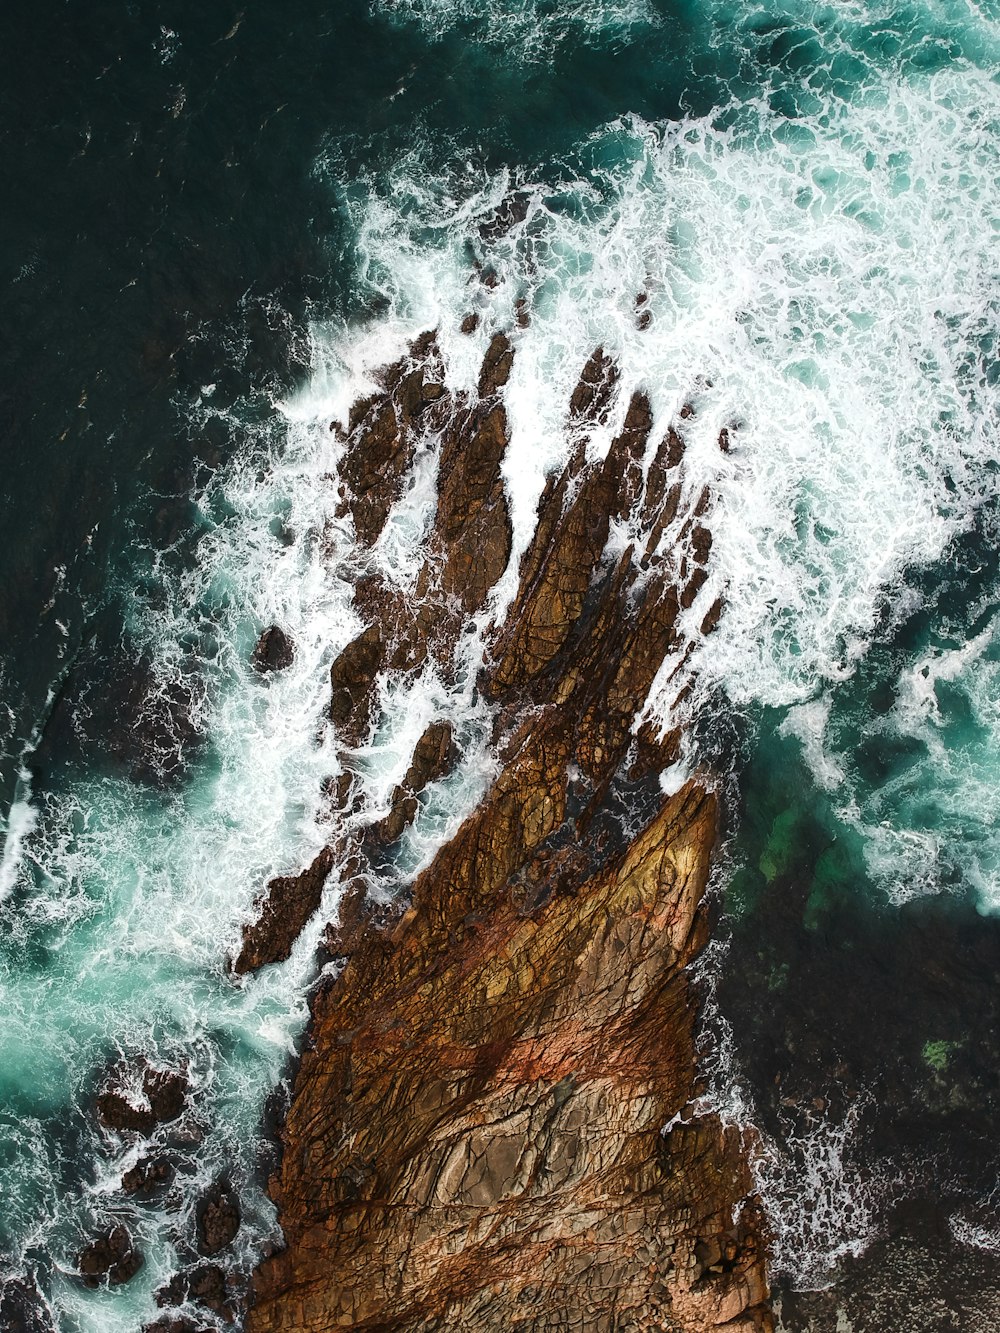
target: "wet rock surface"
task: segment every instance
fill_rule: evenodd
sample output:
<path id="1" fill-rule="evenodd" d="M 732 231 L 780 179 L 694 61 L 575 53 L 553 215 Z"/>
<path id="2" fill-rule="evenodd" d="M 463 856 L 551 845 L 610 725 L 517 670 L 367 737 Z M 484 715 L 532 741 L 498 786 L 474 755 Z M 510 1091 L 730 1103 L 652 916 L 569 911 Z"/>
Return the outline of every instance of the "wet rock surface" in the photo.
<path id="1" fill-rule="evenodd" d="M 254 649 L 251 660 L 253 666 L 259 673 L 267 673 L 287 669 L 294 660 L 294 646 L 292 641 L 280 627 L 273 625 L 263 631 Z"/>
<path id="2" fill-rule="evenodd" d="M 144 1325 L 142 1333 L 214 1333 L 208 1325 L 199 1323 L 185 1316 L 166 1316 Z"/>
<path id="3" fill-rule="evenodd" d="M 193 1268 L 184 1270 L 174 1275 L 170 1282 L 156 1293 L 157 1304 L 164 1307 L 180 1305 L 191 1302 L 215 1313 L 226 1323 L 234 1322 L 235 1313 L 225 1271 L 216 1264 L 202 1264 Z M 147 1333 L 159 1327 L 172 1329 L 171 1320 L 178 1321 L 183 1328 L 186 1316 L 169 1316 L 159 1325 L 147 1326 Z"/>
<path id="4" fill-rule="evenodd" d="M 385 817 L 370 826 L 365 832 L 365 843 L 387 845 L 397 840 L 415 817 L 418 805 L 417 797 L 430 782 L 442 777 L 452 768 L 456 755 L 452 724 L 447 721 L 439 721 L 429 725 L 415 746 L 412 761 L 402 782 L 394 788 L 390 800 L 390 811 Z"/>
<path id="5" fill-rule="evenodd" d="M 259 903 L 259 917 L 244 926 L 241 951 L 233 963 L 234 974 L 242 975 L 267 964 L 287 959 L 296 940 L 307 922 L 318 908 L 326 881 L 334 863 L 334 851 L 324 847 L 307 868 L 297 875 L 276 877 L 269 882 Z"/>
<path id="6" fill-rule="evenodd" d="M 109 1079 L 96 1101 L 97 1116 L 102 1125 L 109 1129 L 147 1134 L 151 1133 L 157 1125 L 172 1122 L 181 1116 L 187 1104 L 189 1085 L 187 1077 L 182 1071 L 156 1068 L 145 1062 L 139 1062 L 137 1066 L 118 1066 L 112 1071 Z"/>
<path id="7" fill-rule="evenodd" d="M 199 1203 L 196 1212 L 197 1241 L 199 1252 L 207 1257 L 214 1256 L 230 1245 L 238 1233 L 241 1223 L 241 1210 L 238 1200 L 226 1185 L 218 1185 Z"/>
<path id="8" fill-rule="evenodd" d="M 565 471 L 547 484 L 507 620 L 492 631 L 478 686 L 494 705 L 498 775 L 477 808 L 412 886 L 404 913 L 378 922 L 364 876 L 350 885 L 327 945 L 347 960 L 342 972 L 319 988 L 284 1130 L 282 1167 L 270 1184 L 288 1246 L 257 1271 L 250 1333 L 297 1333 L 337 1327 L 389 1330 L 728 1329 L 740 1333 L 771 1328 L 759 1216 L 739 1136 L 696 1108 L 695 998 L 686 969 L 708 939 L 705 891 L 718 822 L 716 799 L 698 779 L 665 797 L 657 779 L 677 753 L 678 735 L 640 725 L 643 706 L 666 655 L 686 649 L 678 618 L 692 577 L 711 556 L 706 502 L 685 513 L 673 440 L 653 441 L 650 404 L 636 393 L 605 459 L 587 458 L 586 431 L 615 411 L 617 368 L 599 348 L 583 370 L 567 419 L 577 443 Z M 375 576 L 357 582 L 356 602 L 369 627 L 334 666 L 332 716 L 345 745 L 358 744 L 376 722 L 379 673 L 455 669 L 463 631 L 506 568 L 512 544 L 500 469 L 509 436 L 502 396 L 516 348 L 499 334 L 490 342 L 475 401 L 450 400 L 440 420 L 439 503 L 415 597 L 404 600 Z M 402 478 L 387 442 L 409 410 L 399 367 L 388 372 L 385 393 L 358 406 L 355 430 L 381 430 L 350 475 Z M 451 736 L 430 728 L 399 791 L 399 813 L 442 763 Z M 609 548 L 612 523 L 637 511 L 672 542 Z"/>
<path id="9" fill-rule="evenodd" d="M 123 1173 L 121 1185 L 123 1192 L 141 1199 L 149 1198 L 171 1183 L 175 1174 L 173 1165 L 166 1158 L 141 1158 L 136 1165 Z"/>
<path id="10" fill-rule="evenodd" d="M 84 1285 L 94 1289 L 106 1282 L 110 1286 L 117 1286 L 129 1281 L 143 1267 L 143 1256 L 134 1245 L 131 1237 L 124 1226 L 116 1225 L 108 1231 L 97 1236 L 80 1251 L 77 1264 Z"/>
<path id="11" fill-rule="evenodd" d="M 11 1279 L 0 1285 L 0 1328 L 9 1329 L 18 1333 L 55 1333 L 55 1324 L 33 1278 Z"/>

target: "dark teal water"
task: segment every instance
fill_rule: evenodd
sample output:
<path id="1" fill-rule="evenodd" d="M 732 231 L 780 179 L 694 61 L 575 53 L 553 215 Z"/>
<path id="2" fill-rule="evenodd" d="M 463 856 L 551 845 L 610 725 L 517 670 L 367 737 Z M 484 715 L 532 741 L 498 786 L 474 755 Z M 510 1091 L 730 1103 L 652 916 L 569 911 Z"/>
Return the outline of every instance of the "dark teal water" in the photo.
<path id="1" fill-rule="evenodd" d="M 288 965 L 236 987 L 223 964 L 262 881 L 306 861 L 324 837 L 319 791 L 338 763 L 321 726 L 325 666 L 353 630 L 348 596 L 324 545 L 342 541 L 323 479 L 336 462 L 327 430 L 375 363 L 421 326 L 439 323 L 460 380 L 483 349 L 449 335 L 470 305 L 501 326 L 522 296 L 533 310 L 510 390 L 514 441 L 509 482 L 519 543 L 527 540 L 538 486 L 565 451 L 561 414 L 580 364 L 602 342 L 651 396 L 660 425 L 693 397 L 689 485 L 713 488 L 713 586 L 727 601 L 722 626 L 695 662 L 698 752 L 726 776 L 731 817 L 721 932 L 705 1026 L 716 1097 L 761 1130 L 758 1172 L 773 1222 L 775 1278 L 790 1291 L 834 1283 L 826 1308 L 786 1300 L 787 1327 L 836 1329 L 841 1298 L 858 1328 L 970 1328 L 998 1290 L 996 1013 L 1000 749 L 996 492 L 1000 204 L 1000 16 L 990 6 L 506 1 L 487 12 L 461 0 L 325 5 L 8 4 L 3 11 L 0 410 L 4 441 L 0 801 L 7 841 L 0 881 L 0 1153 L 5 1170 L 0 1276 L 36 1283 L 48 1323 L 61 1330 L 134 1330 L 153 1314 L 155 1290 L 191 1258 L 193 1203 L 211 1180 L 229 1179 L 245 1203 L 234 1268 L 246 1272 L 276 1232 L 260 1186 L 270 1153 L 262 1117 L 302 1029 L 317 926 Z M 177 1184 L 150 1204 L 122 1201 L 117 1183 L 139 1148 L 95 1129 L 93 1099 L 108 1063 L 147 1053 L 189 1068 L 198 1122 L 158 1143 L 177 1165 Z M 909 1303 L 902 1275 L 873 1315 L 863 1314 L 876 1251 L 883 1285 L 919 1243 L 968 1281 L 951 1324 Z M 145 1269 L 122 1290 L 84 1292 L 73 1273 L 80 1243 L 121 1217 L 146 1254 Z M 368 764 L 373 793 L 388 787 L 422 709 L 446 706 L 475 737 L 479 704 L 427 694 L 392 701 L 393 726 Z M 257 631 L 275 617 L 293 629 L 300 650 L 290 677 L 262 686 L 245 665 Z M 417 866 L 477 792 L 473 763 L 458 786 L 434 797 L 404 856 Z M 405 581 L 427 496 L 420 483 L 383 557 Z M 511 188 L 525 201 L 525 220 L 503 235 L 489 221 Z M 489 293 L 468 286 L 476 260 L 499 274 Z M 647 290 L 652 328 L 639 336 L 632 305 Z M 721 463 L 714 442 L 725 424 L 735 447 Z"/>

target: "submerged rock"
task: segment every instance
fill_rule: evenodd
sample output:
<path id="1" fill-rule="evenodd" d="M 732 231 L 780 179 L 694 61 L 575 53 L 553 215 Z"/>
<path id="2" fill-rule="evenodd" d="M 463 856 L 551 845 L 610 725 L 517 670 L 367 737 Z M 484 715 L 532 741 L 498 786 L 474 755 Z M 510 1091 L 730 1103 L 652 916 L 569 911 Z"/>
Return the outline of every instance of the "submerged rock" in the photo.
<path id="1" fill-rule="evenodd" d="M 170 1184 L 175 1174 L 173 1165 L 166 1158 L 140 1158 L 136 1165 L 122 1174 L 122 1191 L 127 1194 L 136 1195 L 141 1198 L 148 1198 L 161 1188 Z"/>
<path id="2" fill-rule="evenodd" d="M 225 1323 L 233 1322 L 235 1315 L 226 1275 L 223 1269 L 214 1264 L 203 1264 L 191 1269 L 181 1270 L 167 1284 L 156 1293 L 156 1301 L 159 1306 L 181 1305 L 188 1301 L 202 1306 L 220 1316 Z M 199 1327 L 184 1316 L 171 1316 L 146 1327 L 145 1333 L 155 1333 L 159 1329 L 171 1333 L 176 1328 L 187 1330 Z"/>
<path id="3" fill-rule="evenodd" d="M 104 1280 L 111 1286 L 120 1285 L 130 1280 L 142 1268 L 144 1261 L 142 1254 L 134 1247 L 131 1237 L 124 1226 L 117 1225 L 95 1238 L 79 1253 L 77 1265 L 85 1287 L 97 1288 Z"/>
<path id="4" fill-rule="evenodd" d="M 6 1280 L 0 1287 L 0 1328 L 9 1329 L 14 1333 L 56 1333 L 55 1325 L 47 1305 L 44 1301 L 33 1278 L 29 1277 Z"/>
<path id="5" fill-rule="evenodd" d="M 253 651 L 251 660 L 254 668 L 259 672 L 264 673 L 283 670 L 289 667 L 294 659 L 294 646 L 291 640 L 280 627 L 273 625 L 263 631 Z"/>
<path id="6" fill-rule="evenodd" d="M 212 1329 L 206 1324 L 201 1324 L 183 1315 L 172 1315 L 163 1317 L 143 1326 L 142 1333 L 213 1333 Z"/>

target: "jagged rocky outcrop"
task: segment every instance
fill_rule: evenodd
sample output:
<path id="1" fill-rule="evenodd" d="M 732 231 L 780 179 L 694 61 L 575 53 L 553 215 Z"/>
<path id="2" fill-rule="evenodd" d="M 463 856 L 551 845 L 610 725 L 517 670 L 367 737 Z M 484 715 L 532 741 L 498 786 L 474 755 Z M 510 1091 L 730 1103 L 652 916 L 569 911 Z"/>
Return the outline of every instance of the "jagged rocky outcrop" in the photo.
<path id="1" fill-rule="evenodd" d="M 290 637 L 277 625 L 272 625 L 264 630 L 261 634 L 251 656 L 251 663 L 255 670 L 263 674 L 287 669 L 294 660 L 294 645 Z"/>
<path id="2" fill-rule="evenodd" d="M 96 1100 L 97 1117 L 102 1125 L 110 1129 L 147 1135 L 158 1125 L 179 1119 L 187 1104 L 190 1090 L 188 1077 L 182 1070 L 157 1068 L 143 1058 L 130 1065 L 121 1063 L 109 1071 L 103 1088 Z"/>
<path id="3" fill-rule="evenodd" d="M 78 1268 L 85 1286 L 95 1288 L 105 1282 L 112 1287 L 128 1281 L 142 1268 L 144 1262 L 142 1254 L 135 1248 L 131 1237 L 125 1227 L 119 1224 L 97 1236 L 82 1249 L 77 1259 Z"/>
<path id="4" fill-rule="evenodd" d="M 643 721 L 643 706 L 664 660 L 685 660 L 681 613 L 695 604 L 710 553 L 707 494 L 685 505 L 680 475 L 684 441 L 675 429 L 656 443 L 649 402 L 636 392 L 604 460 L 589 458 L 588 432 L 614 410 L 619 372 L 600 348 L 585 365 L 567 417 L 574 446 L 567 468 L 547 485 L 510 609 L 490 638 L 478 686 L 494 705 L 497 777 L 479 805 L 416 881 L 402 916 L 377 910 L 358 871 L 371 844 L 390 842 L 422 782 L 454 760 L 444 722 L 424 734 L 389 816 L 342 859 L 349 890 L 327 946 L 347 960 L 340 976 L 319 988 L 284 1130 L 282 1168 L 271 1183 L 287 1245 L 257 1272 L 250 1333 L 310 1333 L 337 1328 L 403 1330 L 763 1330 L 771 1328 L 759 1218 L 738 1134 L 696 1109 L 695 1000 L 686 968 L 708 938 L 705 891 L 719 818 L 714 795 L 697 779 L 664 796 L 658 776 L 676 755 L 678 738 Z M 362 542 L 374 540 L 403 484 L 421 416 L 432 411 L 440 438 L 439 506 L 416 596 L 407 600 L 371 576 L 359 580 L 356 600 L 366 628 L 333 665 L 331 715 L 345 746 L 364 741 L 377 721 L 381 674 L 418 671 L 429 658 L 447 677 L 469 618 L 484 608 L 511 555 L 511 535 L 500 472 L 508 435 L 502 392 L 516 348 L 500 333 L 487 350 L 476 396 L 469 400 L 446 394 L 438 344 L 427 334 L 351 415 L 343 500 Z M 608 542 L 634 516 L 636 541 Z"/>
<path id="5" fill-rule="evenodd" d="M 307 868 L 297 875 L 275 877 L 268 884 L 258 905 L 259 916 L 244 926 L 242 946 L 232 965 L 233 972 L 240 976 L 267 964 L 287 959 L 295 942 L 305 925 L 318 908 L 326 881 L 334 864 L 334 850 L 328 847 L 322 849 Z"/>

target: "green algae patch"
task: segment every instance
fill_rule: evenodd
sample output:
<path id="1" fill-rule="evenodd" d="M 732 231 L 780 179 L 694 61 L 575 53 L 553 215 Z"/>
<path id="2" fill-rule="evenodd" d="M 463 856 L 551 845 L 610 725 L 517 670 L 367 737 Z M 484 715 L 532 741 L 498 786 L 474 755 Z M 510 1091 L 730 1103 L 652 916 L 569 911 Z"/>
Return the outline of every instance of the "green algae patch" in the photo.
<path id="1" fill-rule="evenodd" d="M 934 1072 L 939 1074 L 946 1071 L 952 1054 L 959 1048 L 959 1043 L 953 1041 L 940 1040 L 936 1041 L 929 1041 L 924 1044 L 921 1054 L 924 1061 Z"/>
<path id="2" fill-rule="evenodd" d="M 789 871 L 796 859 L 800 813 L 794 808 L 789 808 L 780 813 L 773 821 L 768 839 L 759 861 L 760 872 L 768 883 Z"/>

